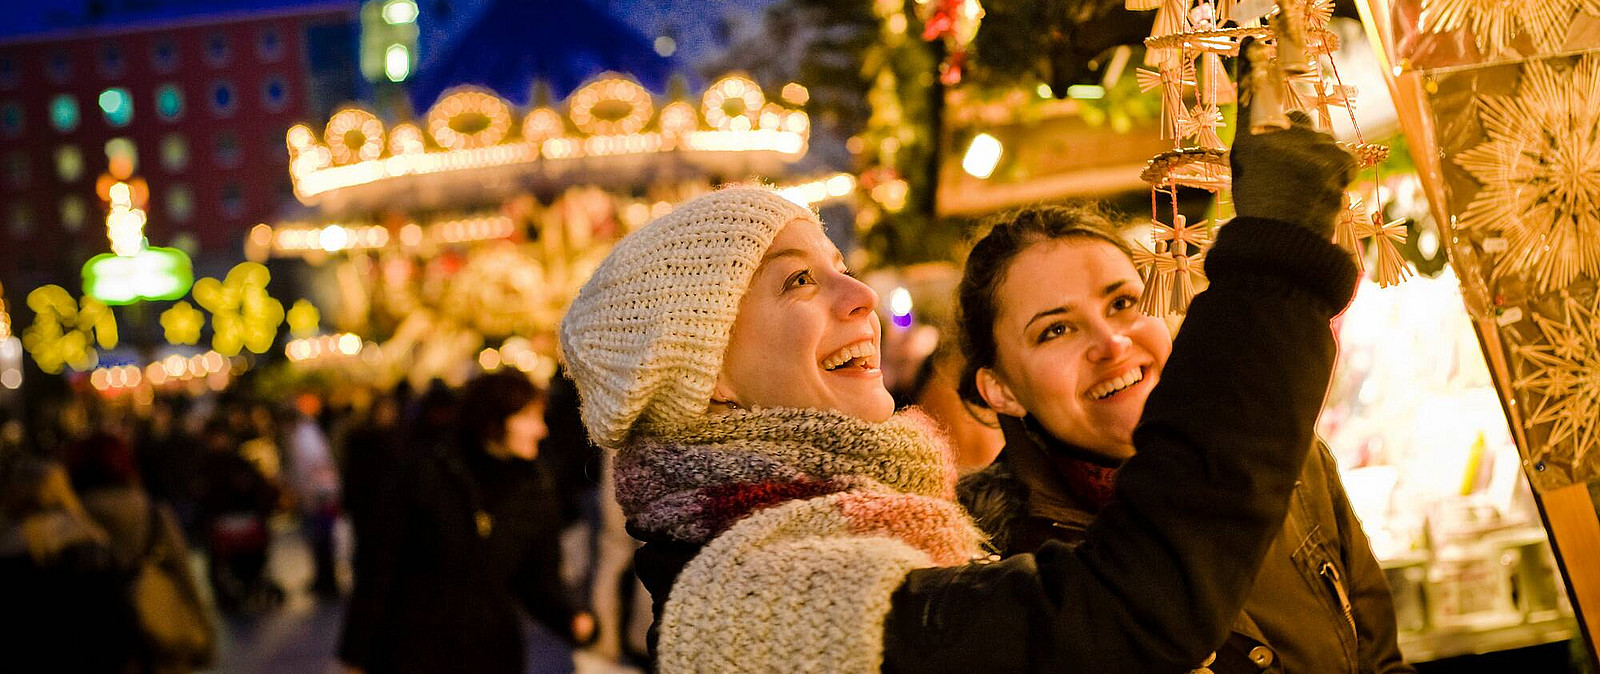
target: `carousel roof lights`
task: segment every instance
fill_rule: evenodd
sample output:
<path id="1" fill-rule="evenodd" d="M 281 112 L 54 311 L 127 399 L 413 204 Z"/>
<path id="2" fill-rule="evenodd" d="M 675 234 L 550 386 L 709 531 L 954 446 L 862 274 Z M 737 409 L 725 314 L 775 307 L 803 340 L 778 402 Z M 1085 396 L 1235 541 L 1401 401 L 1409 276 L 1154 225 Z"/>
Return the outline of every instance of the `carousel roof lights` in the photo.
<path id="1" fill-rule="evenodd" d="M 338 164 L 349 164 L 358 161 L 370 161 L 380 157 L 384 144 L 384 128 L 382 123 L 373 113 L 357 108 L 345 108 L 334 115 L 327 124 L 324 135 L 328 142 L 327 146 L 331 153 L 333 161 Z"/>
<path id="2" fill-rule="evenodd" d="M 372 113 L 355 108 L 343 109 L 330 120 L 320 142 L 306 125 L 291 127 L 286 139 L 291 155 L 291 173 L 297 193 L 303 200 L 327 192 L 398 177 L 480 169 L 536 162 L 678 151 L 705 152 L 770 152 L 796 158 L 805 151 L 810 129 L 807 113 L 769 101 L 756 83 L 737 74 L 717 81 L 703 94 L 700 108 L 679 100 L 658 109 L 646 89 L 624 76 L 610 75 L 584 86 L 568 98 L 568 117 L 547 106 L 529 111 L 515 130 L 512 108 L 487 90 L 468 88 L 453 90 L 428 111 L 423 125 L 399 124 L 389 131 L 385 148 L 383 123 Z M 803 87 L 790 83 L 781 99 L 790 105 L 810 97 Z"/>

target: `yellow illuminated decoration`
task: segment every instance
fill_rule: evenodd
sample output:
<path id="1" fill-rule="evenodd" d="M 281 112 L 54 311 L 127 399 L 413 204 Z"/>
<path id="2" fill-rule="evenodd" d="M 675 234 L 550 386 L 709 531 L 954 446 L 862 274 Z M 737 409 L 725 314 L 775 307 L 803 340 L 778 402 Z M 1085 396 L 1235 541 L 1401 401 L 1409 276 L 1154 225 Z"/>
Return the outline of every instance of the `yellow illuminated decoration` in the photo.
<path id="1" fill-rule="evenodd" d="M 160 315 L 159 320 L 167 342 L 176 345 L 192 345 L 199 341 L 201 330 L 204 324 L 204 315 L 186 301 L 180 301 Z"/>
<path id="2" fill-rule="evenodd" d="M 226 356 L 236 356 L 243 348 L 260 355 L 270 349 L 276 338 L 277 330 L 284 320 L 285 313 L 281 303 L 267 294 L 266 287 L 270 281 L 270 273 L 262 264 L 246 262 L 233 267 L 222 281 L 212 278 L 202 278 L 194 284 L 193 295 L 196 301 L 212 314 L 212 348 Z"/>
<path id="3" fill-rule="evenodd" d="M 109 307 L 88 295 L 76 301 L 65 289 L 55 285 L 47 285 L 36 289 L 27 296 L 27 304 L 35 314 L 33 323 L 22 334 L 23 345 L 44 372 L 55 374 L 67 367 L 80 371 L 94 367 L 98 360 L 98 351 L 94 348 L 111 349 L 117 345 L 118 333 L 115 318 Z"/>
<path id="4" fill-rule="evenodd" d="M 509 104 L 492 94 L 477 88 L 458 88 L 446 94 L 427 112 L 421 129 L 403 124 L 390 131 L 387 147 L 381 142 L 382 124 L 372 114 L 349 107 L 333 117 L 320 143 L 308 126 L 298 125 L 288 131 L 290 171 L 297 196 L 305 202 L 328 192 L 404 176 L 437 174 L 548 162 L 580 161 L 587 158 L 677 152 L 699 162 L 727 153 L 774 153 L 791 162 L 804 154 L 809 137 L 810 119 L 797 106 L 810 95 L 801 86 L 791 83 L 779 101 L 770 101 L 754 81 L 737 75 L 718 80 L 702 95 L 699 109 L 685 101 L 670 102 L 655 113 L 656 105 L 645 88 L 625 76 L 607 75 L 577 90 L 567 101 L 568 117 L 549 107 L 539 107 L 521 116 L 520 133 L 513 133 L 515 116 Z"/>
<path id="5" fill-rule="evenodd" d="M 608 77 L 591 83 L 576 91 L 570 100 L 570 114 L 574 124 L 579 130 L 592 135 L 608 135 L 633 134 L 643 129 L 653 113 L 653 107 L 650 95 L 642 86 L 631 80 L 619 77 Z"/>
<path id="6" fill-rule="evenodd" d="M 301 338 L 309 337 L 319 332 L 320 314 L 318 309 L 306 299 L 300 299 L 295 302 L 287 312 L 286 319 L 291 333 L 294 337 Z"/>
<path id="7" fill-rule="evenodd" d="M 336 113 L 328 122 L 324 135 L 334 163 L 342 165 L 362 161 L 374 160 L 381 156 L 384 145 L 384 130 L 382 122 L 372 113 L 356 108 L 346 108 Z"/>
<path id="8" fill-rule="evenodd" d="M 747 78 L 731 74 L 719 80 L 706 90 L 703 100 L 703 113 L 706 120 L 713 128 L 726 131 L 749 131 L 757 120 L 757 116 L 765 102 L 765 97 L 758 85 Z"/>
<path id="9" fill-rule="evenodd" d="M 454 150 L 481 148 L 495 145 L 505 138 L 510 127 L 511 117 L 509 106 L 493 94 L 474 88 L 461 88 L 447 95 L 428 112 L 427 121 L 430 134 L 440 146 Z"/>
<path id="10" fill-rule="evenodd" d="M 12 334 L 11 323 L 11 319 L 6 307 L 3 284 L 0 284 L 0 340 L 8 339 Z"/>

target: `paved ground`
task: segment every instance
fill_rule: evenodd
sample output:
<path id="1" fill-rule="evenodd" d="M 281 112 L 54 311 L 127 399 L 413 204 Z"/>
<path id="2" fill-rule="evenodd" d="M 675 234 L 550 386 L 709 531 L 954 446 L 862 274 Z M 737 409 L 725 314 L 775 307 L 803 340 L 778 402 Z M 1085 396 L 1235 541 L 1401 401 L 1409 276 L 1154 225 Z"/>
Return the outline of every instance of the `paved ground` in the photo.
<path id="1" fill-rule="evenodd" d="M 318 601 L 304 590 L 310 582 L 312 565 L 308 548 L 296 532 L 288 531 L 277 534 L 267 570 L 288 593 L 283 605 L 259 614 L 225 616 L 221 627 L 217 666 L 213 671 L 222 674 L 320 674 L 341 672 L 334 654 L 342 626 L 344 601 Z M 575 669 L 572 653 L 558 640 L 531 623 L 528 632 L 528 671 L 543 674 L 634 672 L 581 658 L 585 666 Z M 196 578 L 205 579 L 203 558 L 195 555 Z M 348 588 L 348 563 L 343 574 Z"/>

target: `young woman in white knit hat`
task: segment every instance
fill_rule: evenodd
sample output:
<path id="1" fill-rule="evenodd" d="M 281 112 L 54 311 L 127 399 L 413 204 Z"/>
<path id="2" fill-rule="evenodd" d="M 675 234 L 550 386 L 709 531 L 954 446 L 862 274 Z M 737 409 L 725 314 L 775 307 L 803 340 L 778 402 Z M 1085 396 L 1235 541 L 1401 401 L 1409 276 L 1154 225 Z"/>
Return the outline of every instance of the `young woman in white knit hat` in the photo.
<path id="1" fill-rule="evenodd" d="M 591 438 L 615 455 L 616 494 L 641 547 L 635 564 L 657 607 L 652 643 L 662 672 L 970 672 L 1186 672 L 1221 645 L 1281 524 L 1332 370 L 1334 346 L 1328 321 L 1349 302 L 1357 272 L 1347 253 L 1301 225 L 1242 217 L 1223 230 L 1208 259 L 1211 288 L 1196 300 L 1132 441 L 1139 451 L 1120 469 L 1113 497 L 1074 548 L 1056 542 L 998 562 L 965 512 L 953 502 L 955 473 L 949 449 L 929 419 L 913 411 L 896 413 L 878 372 L 880 334 L 875 293 L 851 275 L 814 214 L 762 188 L 738 187 L 695 198 L 622 240 L 583 288 L 561 326 L 561 344 Z M 1302 198 L 1336 200 L 1353 173 L 1354 161 L 1323 134 L 1301 132 L 1252 136 L 1243 132 L 1234 152 L 1236 200 L 1250 200 L 1286 175 L 1303 176 Z M 1277 376 L 1238 378 L 1232 369 L 1244 357 Z"/>

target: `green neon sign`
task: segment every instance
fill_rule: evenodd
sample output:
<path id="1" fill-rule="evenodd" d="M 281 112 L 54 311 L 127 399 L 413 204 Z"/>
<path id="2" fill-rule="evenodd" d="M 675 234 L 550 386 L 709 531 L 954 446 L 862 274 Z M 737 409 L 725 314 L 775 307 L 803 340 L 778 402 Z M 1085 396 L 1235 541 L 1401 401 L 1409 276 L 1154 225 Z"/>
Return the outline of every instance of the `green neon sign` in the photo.
<path id="1" fill-rule="evenodd" d="M 185 295 L 193 284 L 192 261 L 181 251 L 173 248 L 149 247 L 132 256 L 120 256 L 108 253 L 92 257 L 82 268 L 84 293 L 109 305 L 125 305 L 140 301 L 177 299 Z"/>

